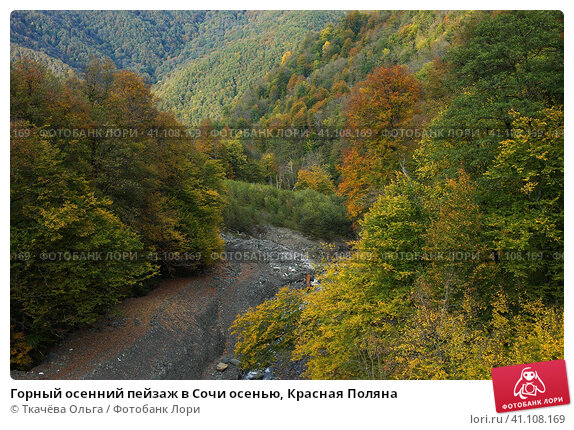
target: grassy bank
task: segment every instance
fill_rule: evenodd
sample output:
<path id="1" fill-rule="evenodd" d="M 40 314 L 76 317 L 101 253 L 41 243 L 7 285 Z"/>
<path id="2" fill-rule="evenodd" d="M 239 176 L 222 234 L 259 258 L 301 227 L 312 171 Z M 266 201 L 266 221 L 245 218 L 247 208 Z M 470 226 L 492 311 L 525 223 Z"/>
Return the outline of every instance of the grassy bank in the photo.
<path id="1" fill-rule="evenodd" d="M 279 189 L 269 185 L 248 183 L 237 181 L 229 180 L 225 182 L 228 192 L 228 203 L 224 211 L 224 218 L 227 229 L 250 233 L 256 225 L 270 224 L 275 226 L 288 228 L 299 231 L 313 238 L 331 239 L 344 238 L 352 235 L 351 223 L 347 218 L 344 204 L 342 199 L 334 195 L 326 195 L 310 189 L 295 191 Z"/>

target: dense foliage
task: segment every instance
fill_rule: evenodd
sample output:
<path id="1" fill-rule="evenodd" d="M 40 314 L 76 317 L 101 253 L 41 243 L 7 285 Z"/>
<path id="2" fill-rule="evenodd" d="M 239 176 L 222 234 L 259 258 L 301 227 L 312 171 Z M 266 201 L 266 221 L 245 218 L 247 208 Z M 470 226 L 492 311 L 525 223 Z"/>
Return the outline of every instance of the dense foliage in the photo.
<path id="1" fill-rule="evenodd" d="M 95 62 L 88 67 L 82 79 L 58 79 L 37 63 L 25 60 L 11 65 L 10 96 L 12 133 L 10 143 L 11 165 L 11 328 L 14 366 L 27 366 L 47 344 L 58 339 L 70 329 L 94 322 L 97 315 L 120 299 L 137 291 L 138 287 L 161 271 L 168 272 L 178 268 L 191 269 L 210 263 L 211 253 L 220 249 L 219 228 L 222 220 L 221 211 L 224 203 L 223 172 L 220 166 L 196 149 L 193 141 L 182 139 L 166 139 L 161 131 L 182 128 L 171 116 L 157 110 L 148 85 L 132 72 L 115 70 L 111 64 Z M 120 135 L 106 134 L 106 130 L 120 130 Z M 122 130 L 130 130 L 127 138 Z"/>
<path id="2" fill-rule="evenodd" d="M 373 203 L 382 187 L 405 160 L 407 155 L 407 143 L 402 135 L 385 135 L 385 130 L 402 129 L 411 125 L 415 106 L 420 96 L 420 86 L 416 79 L 402 66 L 388 67 L 378 67 L 362 81 L 354 87 L 346 108 L 346 125 L 352 130 L 361 131 L 349 139 L 351 143 L 345 154 L 340 168 L 342 178 L 338 190 L 347 197 L 347 206 L 351 216 L 357 217 L 363 214 Z"/>
<path id="3" fill-rule="evenodd" d="M 309 34 L 302 43 L 301 50 L 287 52 L 283 57 L 279 66 L 274 69 L 245 94 L 235 108 L 231 119 L 240 118 L 246 123 L 280 124 L 286 126 L 307 124 L 311 127 L 327 125 L 336 126 L 343 125 L 342 107 L 351 88 L 379 66 L 406 65 L 417 71 L 427 62 L 444 53 L 460 24 L 471 16 L 471 12 L 419 11 L 378 11 L 373 13 L 350 12 L 335 25 L 329 25 L 319 32 Z"/>
<path id="4" fill-rule="evenodd" d="M 359 216 L 359 237 L 351 257 L 328 264 L 317 288 L 290 295 L 286 293 L 237 319 L 235 326 L 240 340 L 236 349 L 253 366 L 268 366 L 279 353 L 307 362 L 307 376 L 317 379 L 341 378 L 474 379 L 488 378 L 492 367 L 564 357 L 563 260 L 564 230 L 563 14 L 547 11 L 474 13 L 458 31 L 445 55 L 424 65 L 408 88 L 420 88 L 422 98 L 416 105 L 417 113 L 406 111 L 405 121 L 418 115 L 422 141 L 409 142 L 411 151 L 402 151 L 403 162 L 387 158 L 378 145 L 387 152 L 389 143 L 382 138 L 350 139 L 347 154 L 357 153 L 351 165 L 348 154 L 343 163 L 341 192 L 362 204 L 349 206 L 352 215 Z M 404 95 L 409 110 L 415 106 L 408 90 L 394 91 L 393 68 L 382 66 L 354 87 L 358 94 L 342 110 L 348 121 L 367 121 L 371 127 L 396 128 L 387 122 L 401 104 L 385 103 L 389 96 Z M 258 342 L 270 321 L 274 323 L 270 334 L 281 342 Z M 369 159 L 380 165 L 370 168 Z"/>
<path id="5" fill-rule="evenodd" d="M 358 89 L 357 84 L 381 67 L 406 66 L 404 70 L 407 75 L 417 72 L 426 73 L 435 59 L 442 56 L 455 38 L 457 29 L 474 15 L 470 12 L 422 11 L 379 11 L 370 13 L 350 12 L 337 22 L 307 36 L 298 50 L 286 52 L 281 59 L 281 63 L 253 85 L 229 111 L 223 122 L 233 128 L 254 127 L 268 128 L 273 130 L 291 127 L 310 131 L 310 138 L 298 141 L 291 140 L 288 145 L 277 145 L 271 140 L 258 144 L 258 152 L 274 154 L 279 171 L 289 171 L 289 163 L 293 164 L 296 175 L 299 168 L 307 169 L 316 164 L 326 166 L 333 177 L 339 180 L 341 173 L 337 168 L 347 145 L 348 135 L 340 133 L 348 126 L 345 109 L 351 98 L 357 98 L 357 94 L 351 95 L 351 88 Z M 394 158 L 400 162 L 402 151 L 398 151 Z M 417 123 L 426 119 L 419 115 L 414 119 Z M 352 124 L 351 135 L 360 130 Z M 411 91 L 412 100 L 416 102 L 417 94 Z M 409 142 L 402 142 L 402 146 L 409 146 Z"/>
<path id="6" fill-rule="evenodd" d="M 224 210 L 224 218 L 226 226 L 230 229 L 243 232 L 252 233 L 257 225 L 271 224 L 280 227 L 285 227 L 297 230 L 313 238 L 333 239 L 349 237 L 351 233 L 351 224 L 346 216 L 345 207 L 341 198 L 334 195 L 326 195 L 309 188 L 297 191 L 283 190 L 270 185 L 248 183 L 228 180 L 226 184 L 227 188 L 228 203 Z"/>

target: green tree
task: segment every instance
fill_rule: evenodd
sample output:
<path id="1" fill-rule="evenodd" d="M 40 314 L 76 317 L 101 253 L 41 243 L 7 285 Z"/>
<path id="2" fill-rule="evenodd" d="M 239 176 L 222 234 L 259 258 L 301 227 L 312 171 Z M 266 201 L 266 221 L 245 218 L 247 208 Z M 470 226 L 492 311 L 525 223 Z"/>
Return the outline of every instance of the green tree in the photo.
<path id="1" fill-rule="evenodd" d="M 211 263 L 213 253 L 221 249 L 222 241 L 219 235 L 224 203 L 223 171 L 218 163 L 200 152 L 173 116 L 158 111 L 149 87 L 142 78 L 131 72 L 117 71 L 108 63 L 93 62 L 86 71 L 84 80 L 57 78 L 37 64 L 26 60 L 11 66 L 11 121 L 14 126 L 11 135 L 11 247 L 14 258 L 11 265 L 11 322 L 15 364 L 28 367 L 43 349 L 71 329 L 94 322 L 96 316 L 124 297 L 134 294 L 143 282 L 163 271 L 168 274 L 178 268 L 189 270 Z M 87 256 L 117 254 L 120 258 L 90 260 Z M 44 128 L 62 131 L 45 135 Z M 55 262 L 40 256 L 57 255 Z M 118 136 L 105 129 L 121 130 Z M 170 258 L 184 254 L 194 258 Z M 132 259 L 121 257 L 126 254 L 134 253 Z M 149 258 L 150 253 L 159 257 L 156 261 Z"/>
<path id="2" fill-rule="evenodd" d="M 134 293 L 134 288 L 157 273 L 157 268 L 145 258 L 146 250 L 139 236 L 110 211 L 110 200 L 96 196 L 84 179 L 66 167 L 57 148 L 32 134 L 36 130 L 15 123 L 14 136 L 11 143 L 11 324 L 17 333 L 23 333 L 25 342 L 35 348 L 41 347 L 47 342 L 55 341 L 72 328 L 93 323 L 98 315 L 122 298 Z M 139 257 L 131 260 L 121 256 L 139 254 Z"/>
<path id="3" fill-rule="evenodd" d="M 474 179 L 478 179 L 490 168 L 500 142 L 512 134 L 513 109 L 528 117 L 536 117 L 543 108 L 563 104 L 563 17 L 560 11 L 506 11 L 479 17 L 467 26 L 461 37 L 461 43 L 455 46 L 446 56 L 451 72 L 448 84 L 452 91 L 458 94 L 443 113 L 431 125 L 431 134 L 436 138 L 426 140 L 420 151 L 419 173 L 431 178 L 436 176 L 453 177 L 461 166 Z"/>
<path id="4" fill-rule="evenodd" d="M 331 178 L 330 175 L 325 168 L 319 165 L 315 165 L 308 169 L 300 169 L 298 173 L 298 179 L 295 185 L 295 190 L 311 189 L 326 194 L 335 193 L 335 187 Z"/>
<path id="5" fill-rule="evenodd" d="M 495 160 L 485 175 L 489 190 L 487 194 L 490 204 L 487 219 L 491 232 L 493 247 L 500 254 L 501 264 L 505 270 L 513 276 L 513 283 L 520 294 L 524 289 L 531 298 L 541 298 L 550 303 L 562 304 L 564 291 L 563 254 L 564 248 L 564 119 L 562 109 L 550 108 L 543 111 L 539 118 L 531 118 L 515 113 L 513 125 L 516 137 L 501 142 Z"/>
<path id="6" fill-rule="evenodd" d="M 255 308 L 251 308 L 235 320 L 231 328 L 233 334 L 238 337 L 235 352 L 241 359 L 243 369 L 264 369 L 273 363 L 279 355 L 290 352 L 297 340 L 296 331 L 301 312 L 303 299 L 305 295 L 305 290 L 291 290 L 287 287 L 283 287 L 272 300 L 267 301 Z"/>

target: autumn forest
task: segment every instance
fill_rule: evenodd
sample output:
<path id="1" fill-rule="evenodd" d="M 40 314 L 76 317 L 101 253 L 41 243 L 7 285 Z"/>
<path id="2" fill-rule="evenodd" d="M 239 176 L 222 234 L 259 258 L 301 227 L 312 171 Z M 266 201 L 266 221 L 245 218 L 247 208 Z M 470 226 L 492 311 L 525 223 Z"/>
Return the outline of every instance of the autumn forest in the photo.
<path id="1" fill-rule="evenodd" d="M 379 11 L 369 12 L 315 11 L 93 11 L 13 12 L 11 16 L 10 121 L 10 316 L 11 368 L 26 371 L 42 362 L 53 346 L 77 330 L 88 328 L 125 298 L 147 296 L 162 280 L 203 274 L 223 264 L 224 233 L 251 239 L 266 225 L 295 231 L 327 248 L 334 243 L 347 243 L 348 253 L 327 252 L 314 267 L 313 283 L 286 284 L 271 297 L 246 306 L 230 326 L 235 354 L 244 370 L 266 369 L 279 359 L 302 365 L 301 377 L 313 379 L 489 379 L 491 367 L 564 358 L 564 42 L 563 13 L 556 11 Z"/>

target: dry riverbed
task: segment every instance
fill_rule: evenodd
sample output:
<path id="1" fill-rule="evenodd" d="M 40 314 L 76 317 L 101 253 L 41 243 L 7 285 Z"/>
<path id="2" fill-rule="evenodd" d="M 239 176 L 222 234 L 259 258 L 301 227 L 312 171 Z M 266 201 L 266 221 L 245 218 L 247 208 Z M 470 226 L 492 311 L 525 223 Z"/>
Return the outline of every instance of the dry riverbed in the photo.
<path id="1" fill-rule="evenodd" d="M 225 260 L 219 265 L 193 277 L 163 280 L 158 287 L 145 296 L 125 300 L 107 315 L 101 318 L 93 328 L 76 331 L 51 350 L 44 362 L 28 372 L 12 372 L 13 379 L 240 379 L 246 377 L 233 354 L 235 340 L 228 329 L 237 315 L 273 296 L 282 285 L 297 287 L 305 284 L 306 275 L 313 273 L 312 263 L 321 247 L 321 243 L 306 238 L 298 233 L 283 228 L 265 227 L 257 237 L 225 233 Z M 298 378 L 302 370 L 301 364 L 286 361 L 255 378 Z"/>

